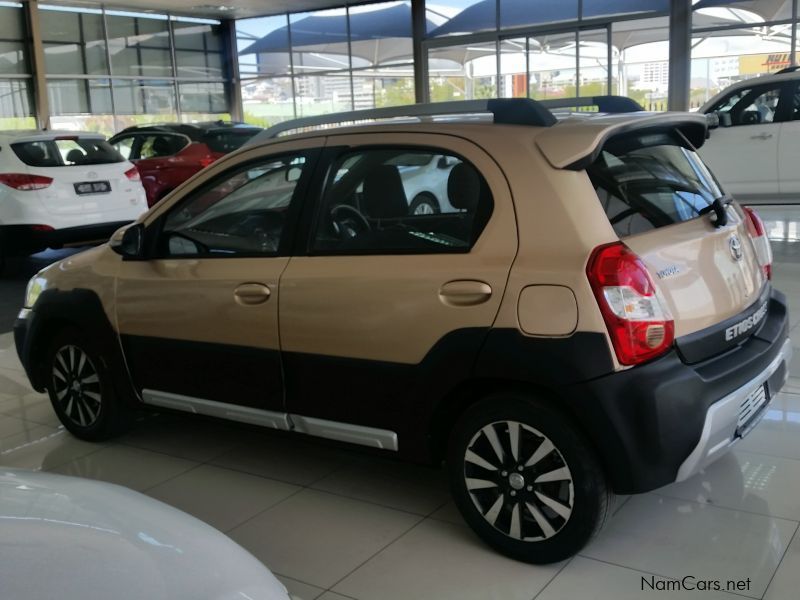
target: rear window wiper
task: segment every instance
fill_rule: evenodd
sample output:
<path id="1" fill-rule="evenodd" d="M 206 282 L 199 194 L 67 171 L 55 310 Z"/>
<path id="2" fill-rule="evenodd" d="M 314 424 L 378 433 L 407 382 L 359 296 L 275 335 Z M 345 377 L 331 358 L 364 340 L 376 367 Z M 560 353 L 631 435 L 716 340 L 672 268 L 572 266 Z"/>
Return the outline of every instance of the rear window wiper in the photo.
<path id="1" fill-rule="evenodd" d="M 704 215 L 714 211 L 716 219 L 712 219 L 712 224 L 717 228 L 724 227 L 728 222 L 727 208 L 734 199 L 729 195 L 723 195 L 718 197 L 708 206 L 699 211 L 699 215 Z"/>

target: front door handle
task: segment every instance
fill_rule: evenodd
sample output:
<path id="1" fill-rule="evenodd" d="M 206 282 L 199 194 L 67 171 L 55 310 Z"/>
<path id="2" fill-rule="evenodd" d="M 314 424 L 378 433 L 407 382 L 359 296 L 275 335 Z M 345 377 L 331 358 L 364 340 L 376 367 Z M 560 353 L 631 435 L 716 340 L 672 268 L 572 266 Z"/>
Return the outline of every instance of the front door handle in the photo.
<path id="1" fill-rule="evenodd" d="M 475 280 L 458 280 L 448 282 L 441 286 L 439 293 L 440 300 L 445 304 L 453 306 L 474 306 L 485 302 L 489 300 L 492 294 L 492 289 L 490 285 L 484 282 Z"/>
<path id="2" fill-rule="evenodd" d="M 268 286 L 258 283 L 244 283 L 235 288 L 234 295 L 236 302 L 242 305 L 256 305 L 264 303 L 269 299 L 271 292 Z"/>
<path id="3" fill-rule="evenodd" d="M 761 134 L 751 136 L 750 139 L 756 139 L 765 140 L 769 139 L 773 137 L 773 134 L 765 133 L 759 133 Z"/>

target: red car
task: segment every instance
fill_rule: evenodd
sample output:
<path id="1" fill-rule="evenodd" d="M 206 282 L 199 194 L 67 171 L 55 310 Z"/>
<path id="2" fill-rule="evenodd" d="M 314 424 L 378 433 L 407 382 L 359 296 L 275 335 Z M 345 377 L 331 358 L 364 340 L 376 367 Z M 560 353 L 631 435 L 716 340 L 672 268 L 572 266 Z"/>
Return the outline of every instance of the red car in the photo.
<path id="1" fill-rule="evenodd" d="M 241 123 L 215 121 L 193 124 L 171 123 L 129 127 L 110 139 L 109 143 L 125 157 L 136 165 L 146 192 L 148 205 L 153 205 L 187 179 L 222 156 L 237 149 L 262 129 Z"/>

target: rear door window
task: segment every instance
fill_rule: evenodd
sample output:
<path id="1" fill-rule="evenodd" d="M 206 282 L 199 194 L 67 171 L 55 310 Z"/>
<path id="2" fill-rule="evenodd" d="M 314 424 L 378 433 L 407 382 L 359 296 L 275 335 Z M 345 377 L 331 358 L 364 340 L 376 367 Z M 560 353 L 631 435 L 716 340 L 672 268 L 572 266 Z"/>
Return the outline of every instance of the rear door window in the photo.
<path id="1" fill-rule="evenodd" d="M 53 167 L 110 164 L 122 162 L 126 159 L 103 139 L 79 138 L 75 137 L 52 140 L 43 140 L 13 143 L 11 147 L 19 159 L 29 166 L 38 167 Z"/>
<path id="2" fill-rule="evenodd" d="M 231 130 L 211 131 L 204 137 L 204 141 L 212 152 L 214 152 L 226 154 L 237 150 L 260 131 L 259 129 Z"/>
<path id="3" fill-rule="evenodd" d="M 678 134 L 660 134 L 635 137 L 609 142 L 587 172 L 616 234 L 622 237 L 693 219 L 704 213 L 723 192 L 696 152 L 686 146 Z"/>
<path id="4" fill-rule="evenodd" d="M 143 159 L 166 157 L 174 155 L 188 145 L 189 140 L 182 135 L 160 134 L 149 134 L 141 136 L 141 142 L 138 153 L 138 158 Z"/>
<path id="5" fill-rule="evenodd" d="M 761 86 L 737 90 L 716 104 L 712 110 L 730 116 L 730 126 L 761 124 L 779 121 L 779 104 L 783 87 L 781 84 L 772 86 Z"/>

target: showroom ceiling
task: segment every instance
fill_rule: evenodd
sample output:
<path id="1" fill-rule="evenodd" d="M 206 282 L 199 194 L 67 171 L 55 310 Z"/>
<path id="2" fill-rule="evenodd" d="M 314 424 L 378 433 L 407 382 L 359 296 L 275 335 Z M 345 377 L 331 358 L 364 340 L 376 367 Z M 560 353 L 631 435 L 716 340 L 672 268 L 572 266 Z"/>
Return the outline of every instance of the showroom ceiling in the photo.
<path id="1" fill-rule="evenodd" d="M 111 3 L 84 1 L 54 0 L 43 0 L 42 3 L 97 8 L 104 4 L 108 9 L 122 9 L 131 11 L 160 12 L 168 10 L 172 13 L 205 18 L 238 18 L 270 15 L 288 12 L 299 12 L 329 8 L 337 8 L 345 4 L 347 0 L 170 0 L 167 4 L 162 0 L 122 0 Z"/>

